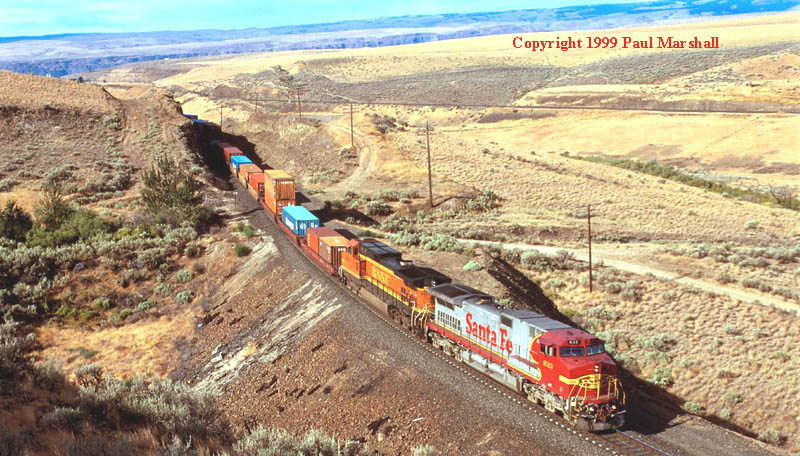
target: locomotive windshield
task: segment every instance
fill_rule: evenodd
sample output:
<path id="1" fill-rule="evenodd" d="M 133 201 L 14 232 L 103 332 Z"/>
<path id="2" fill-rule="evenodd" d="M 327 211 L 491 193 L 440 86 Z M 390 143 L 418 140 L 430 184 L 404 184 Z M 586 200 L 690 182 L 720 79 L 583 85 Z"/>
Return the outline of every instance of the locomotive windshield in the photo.
<path id="1" fill-rule="evenodd" d="M 592 345 L 587 347 L 586 354 L 588 356 L 604 353 L 604 345 L 602 344 L 598 344 L 596 345 Z"/>
<path id="2" fill-rule="evenodd" d="M 584 347 L 572 347 L 566 346 L 568 347 L 560 347 L 559 352 L 559 356 L 564 357 L 575 357 L 584 356 Z"/>

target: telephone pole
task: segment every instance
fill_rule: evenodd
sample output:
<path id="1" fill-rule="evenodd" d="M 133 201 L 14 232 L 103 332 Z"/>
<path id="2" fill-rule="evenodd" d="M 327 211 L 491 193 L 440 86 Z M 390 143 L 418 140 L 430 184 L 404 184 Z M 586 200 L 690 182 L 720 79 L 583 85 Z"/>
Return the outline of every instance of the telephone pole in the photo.
<path id="1" fill-rule="evenodd" d="M 587 204 L 587 211 L 588 233 L 588 246 L 589 268 L 589 290 L 591 294 L 593 290 L 593 285 L 592 268 L 593 270 L 592 261 L 591 238 L 591 204 Z"/>
<path id="2" fill-rule="evenodd" d="M 223 106 L 220 106 L 219 111 L 220 109 L 220 130 L 222 130 L 223 126 Z"/>
<path id="3" fill-rule="evenodd" d="M 433 209 L 432 180 L 431 161 L 429 133 L 430 129 L 429 122 L 426 121 L 426 142 L 427 148 L 428 170 L 429 192 L 429 202 L 431 210 Z"/>

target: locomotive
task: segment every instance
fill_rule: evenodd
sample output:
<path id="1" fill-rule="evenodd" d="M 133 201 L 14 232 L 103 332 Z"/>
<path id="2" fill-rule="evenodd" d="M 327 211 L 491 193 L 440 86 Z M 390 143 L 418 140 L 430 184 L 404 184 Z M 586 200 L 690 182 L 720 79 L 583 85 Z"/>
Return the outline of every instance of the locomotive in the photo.
<path id="1" fill-rule="evenodd" d="M 260 170 L 238 148 L 218 141 L 217 146 L 233 174 L 242 182 L 292 241 L 315 263 L 330 275 L 338 278 L 364 300 L 388 316 L 399 325 L 458 360 L 553 412 L 558 412 L 576 428 L 597 431 L 620 427 L 624 422 L 625 394 L 617 376 L 617 365 L 604 349 L 603 342 L 586 332 L 529 310 L 509 309 L 499 305 L 492 296 L 463 284 L 453 283 L 450 278 L 434 269 L 417 265 L 403 258 L 401 252 L 375 239 L 348 238 L 330 228 L 320 226 L 319 219 L 302 206 L 295 206 L 294 178 L 279 170 Z"/>

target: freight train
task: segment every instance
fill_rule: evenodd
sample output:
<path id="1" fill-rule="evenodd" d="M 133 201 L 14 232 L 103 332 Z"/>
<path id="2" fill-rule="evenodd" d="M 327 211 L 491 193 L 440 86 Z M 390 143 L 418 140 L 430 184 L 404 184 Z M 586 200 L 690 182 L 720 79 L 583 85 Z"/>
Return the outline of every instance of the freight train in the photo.
<path id="1" fill-rule="evenodd" d="M 492 296 L 463 284 L 453 283 L 450 278 L 434 269 L 416 265 L 402 257 L 402 253 L 376 239 L 360 239 L 320 225 L 319 219 L 304 207 L 296 204 L 294 179 L 283 170 L 263 170 L 252 162 L 239 148 L 215 140 L 212 145 L 223 155 L 230 170 L 257 200 L 292 241 L 321 269 L 340 280 L 362 299 L 388 316 L 400 326 L 458 360 L 543 406 L 549 411 L 559 413 L 576 428 L 597 431 L 620 427 L 624 421 L 625 394 L 617 375 L 617 367 L 613 359 L 605 352 L 603 342 L 586 332 L 528 310 L 509 309 L 499 305 Z"/>

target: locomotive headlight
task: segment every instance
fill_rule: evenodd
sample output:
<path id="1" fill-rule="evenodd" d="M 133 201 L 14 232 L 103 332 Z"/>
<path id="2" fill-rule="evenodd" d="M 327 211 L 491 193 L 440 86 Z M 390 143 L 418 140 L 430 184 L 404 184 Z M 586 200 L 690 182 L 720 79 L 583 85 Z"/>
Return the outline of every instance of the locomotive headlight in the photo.
<path id="1" fill-rule="evenodd" d="M 616 404 L 613 404 L 611 407 L 612 410 L 616 410 L 617 408 Z"/>
<path id="2" fill-rule="evenodd" d="M 594 365 L 594 372 L 597 373 L 599 372 L 599 365 L 595 364 L 597 365 Z"/>

